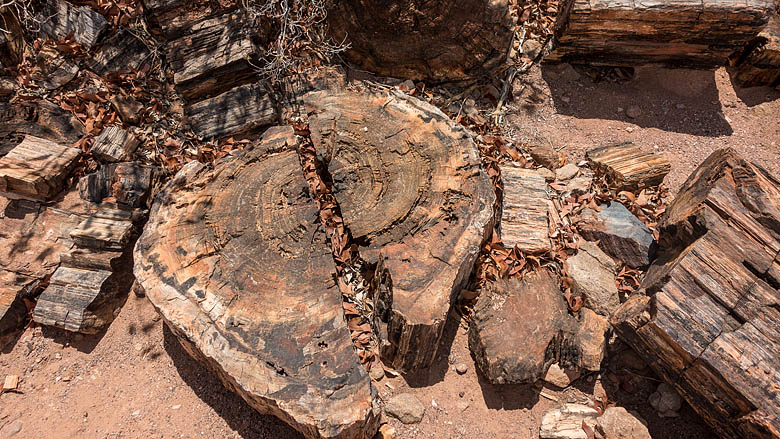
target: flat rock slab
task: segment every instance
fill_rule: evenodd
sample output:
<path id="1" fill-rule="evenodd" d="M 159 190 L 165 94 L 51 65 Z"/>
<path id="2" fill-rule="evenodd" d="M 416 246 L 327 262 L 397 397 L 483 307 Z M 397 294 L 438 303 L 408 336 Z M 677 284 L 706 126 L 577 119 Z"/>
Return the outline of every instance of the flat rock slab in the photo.
<path id="1" fill-rule="evenodd" d="M 310 119 L 311 136 L 319 158 L 325 165 L 333 181 L 333 192 L 339 204 L 344 222 L 360 247 L 360 256 L 371 263 L 383 262 L 381 276 L 387 285 L 375 299 L 380 353 L 385 364 L 402 371 L 412 371 L 429 366 L 434 359 L 451 304 L 470 275 L 481 245 L 489 236 L 493 223 L 494 192 L 486 173 L 481 169 L 476 146 L 469 133 L 449 119 L 435 107 L 399 92 L 384 93 L 314 92 L 303 97 Z"/>
<path id="2" fill-rule="evenodd" d="M 186 105 L 185 110 L 190 126 L 196 134 L 205 139 L 216 139 L 231 135 L 248 133 L 272 124 L 277 120 L 277 111 L 265 88 L 259 84 L 245 84 L 213 97 Z"/>
<path id="3" fill-rule="evenodd" d="M 649 228 L 622 204 L 616 201 L 602 205 L 598 211 L 588 208 L 583 210 L 576 225 L 581 236 L 590 241 L 598 241 L 599 247 L 611 256 L 634 268 L 645 267 L 653 260 L 657 246 Z"/>
<path id="4" fill-rule="evenodd" d="M 510 164 L 501 166 L 501 173 L 504 186 L 504 196 L 500 230 L 500 234 L 503 244 L 510 248 L 515 246 L 522 251 L 529 252 L 550 251 L 551 243 L 549 236 L 548 211 L 552 205 L 547 193 L 547 184 L 543 175 L 536 170 L 519 168 Z"/>
<path id="5" fill-rule="evenodd" d="M 732 72 L 732 78 L 736 84 L 742 87 L 766 86 L 773 87 L 780 85 L 780 17 L 775 15 L 764 30 L 752 41 L 748 43 L 741 55 L 735 61 L 736 66 Z"/>
<path id="6" fill-rule="evenodd" d="M 641 286 L 649 295 L 635 294 L 614 313 L 611 321 L 620 336 L 701 415 L 720 436 L 740 438 L 780 438 L 780 315 L 780 182 L 760 167 L 746 162 L 730 149 L 715 151 L 687 180 L 659 223 L 661 248 L 658 259 L 649 268 Z"/>
<path id="7" fill-rule="evenodd" d="M 238 156 L 224 159 L 212 171 L 195 162 L 185 166 L 156 198 L 147 226 L 135 247 L 135 276 L 151 301 L 191 354 L 204 363 L 228 386 L 260 412 L 276 415 L 309 438 L 370 438 L 378 428 L 378 410 L 374 403 L 376 391 L 355 353 L 343 313 L 341 294 L 335 280 L 335 267 L 326 235 L 318 223 L 318 205 L 311 199 L 295 148 L 298 143 L 290 127 L 267 130 L 262 140 Z"/>
<path id="8" fill-rule="evenodd" d="M 75 165 L 80 153 L 78 149 L 33 136 L 27 135 L 21 143 L 0 159 L 0 194 L 9 198 L 24 198 L 34 200 L 46 200 L 59 193 L 66 178 Z"/>
<path id="9" fill-rule="evenodd" d="M 606 175 L 610 181 L 622 190 L 636 190 L 661 184 L 671 169 L 671 165 L 667 159 L 660 155 L 648 152 L 643 152 L 639 147 L 629 142 L 594 149 L 587 152 L 586 157 L 591 163 L 592 167 Z"/>
<path id="10" fill-rule="evenodd" d="M 613 260 L 592 242 L 582 242 L 577 254 L 567 259 L 567 275 L 572 279 L 572 292 L 584 298 L 585 305 L 600 314 L 609 317 L 615 309 L 620 305 L 617 287 L 615 281 L 615 274 L 617 267 Z"/>
<path id="11" fill-rule="evenodd" d="M 731 54 L 755 37 L 773 14 L 775 6 L 773 0 L 757 0 L 746 2 L 731 0 L 686 0 L 636 3 L 630 0 L 604 1 L 566 0 L 560 3 L 555 29 L 556 48 L 546 61 L 631 66 L 653 63 L 677 67 L 716 68 L 723 65 Z"/>
<path id="12" fill-rule="evenodd" d="M 133 154 L 140 144 L 140 140 L 134 135 L 118 126 L 108 126 L 96 138 L 90 152 L 98 158 L 106 162 L 121 162 L 130 160 Z"/>

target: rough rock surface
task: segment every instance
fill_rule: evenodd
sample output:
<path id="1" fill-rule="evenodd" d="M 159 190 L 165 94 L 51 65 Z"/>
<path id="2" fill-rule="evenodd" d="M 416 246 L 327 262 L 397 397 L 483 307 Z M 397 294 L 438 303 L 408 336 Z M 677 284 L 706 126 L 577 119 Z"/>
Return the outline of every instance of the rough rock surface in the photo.
<path id="1" fill-rule="evenodd" d="M 429 366 L 434 359 L 451 304 L 470 275 L 481 245 L 488 237 L 494 221 L 494 191 L 487 176 L 481 168 L 476 147 L 471 135 L 431 105 L 398 92 L 387 94 L 366 92 L 361 94 L 328 91 L 309 93 L 304 98 L 309 115 L 311 135 L 317 154 L 333 181 L 333 192 L 339 204 L 344 222 L 359 245 L 361 257 L 372 264 L 382 261 L 379 278 L 383 284 L 375 298 L 375 313 L 382 360 L 386 365 L 399 370 L 410 371 Z"/>
<path id="2" fill-rule="evenodd" d="M 582 427 L 583 423 L 592 429 L 595 427 L 599 412 L 595 409 L 581 404 L 567 403 L 561 407 L 548 410 L 542 417 L 539 434 L 540 439 L 588 439 L 588 435 Z"/>
<path id="3" fill-rule="evenodd" d="M 78 149 L 27 134 L 22 142 L 0 159 L 0 195 L 11 198 L 24 198 L 32 200 L 45 200 L 51 198 L 61 191 L 65 179 L 75 165 L 80 153 Z"/>
<path id="4" fill-rule="evenodd" d="M 392 397 L 385 403 L 385 413 L 398 419 L 405 424 L 415 424 L 421 422 L 425 412 L 425 408 L 418 398 L 409 393 L 402 393 Z"/>
<path id="5" fill-rule="evenodd" d="M 597 419 L 596 432 L 604 439 L 651 439 L 651 436 L 644 421 L 622 407 L 608 407 L 601 416 Z"/>
<path id="6" fill-rule="evenodd" d="M 381 75 L 422 80 L 455 80 L 464 79 L 498 65 L 505 59 L 512 37 L 513 28 L 508 0 L 437 0 L 433 1 L 407 0 L 392 2 L 376 0 L 344 0 L 330 2 L 328 13 L 329 24 L 335 41 L 347 41 L 352 45 L 346 57 L 364 69 Z"/>
<path id="7" fill-rule="evenodd" d="M 567 387 L 580 376 L 580 372 L 575 369 L 562 369 L 557 363 L 553 363 L 548 369 L 543 379 L 545 382 L 561 388 Z"/>
<path id="8" fill-rule="evenodd" d="M 590 162 L 594 170 L 599 171 L 606 176 L 609 182 L 622 190 L 636 190 L 661 184 L 671 169 L 671 165 L 667 159 L 661 155 L 643 151 L 637 146 L 630 142 L 601 147 L 586 152 L 586 157 Z"/>
<path id="9" fill-rule="evenodd" d="M 584 238 L 590 241 L 599 241 L 599 247 L 609 255 L 633 268 L 648 266 L 655 254 L 656 247 L 652 234 L 645 224 L 641 221 L 620 202 L 614 201 L 601 206 L 599 211 L 587 208 L 583 210 L 576 225 L 579 232 Z"/>
<path id="10" fill-rule="evenodd" d="M 501 170 L 504 187 L 504 195 L 501 220 L 500 235 L 503 242 L 507 247 L 514 247 L 527 252 L 536 252 L 550 250 L 552 245 L 549 237 L 548 212 L 552 205 L 547 194 L 547 186 L 544 176 L 536 170 L 521 168 L 512 164 L 501 165 Z"/>
<path id="11" fill-rule="evenodd" d="M 780 86 L 780 16 L 775 15 L 764 30 L 752 41 L 748 44 L 739 57 L 733 61 L 735 67 L 732 72 L 733 81 L 742 87 L 766 86 L 773 87 Z"/>
<path id="12" fill-rule="evenodd" d="M 566 344 L 569 350 L 568 355 L 563 355 L 563 360 L 575 363 L 573 365 L 589 371 L 597 371 L 601 369 L 601 363 L 605 355 L 608 336 L 611 328 L 607 319 L 604 317 L 587 308 L 580 309 L 579 322 L 575 333 Z"/>
<path id="13" fill-rule="evenodd" d="M 147 295 L 185 347 L 195 357 L 208 366 L 228 386 L 260 412 L 275 415 L 310 438 L 348 438 L 371 437 L 378 428 L 378 410 L 374 400 L 376 392 L 365 369 L 359 364 L 343 315 L 341 295 L 335 281 L 335 269 L 327 239 L 317 222 L 318 208 L 312 199 L 295 150 L 296 140 L 290 127 L 269 129 L 261 141 L 237 157 L 227 158 L 210 171 L 195 162 L 185 166 L 156 198 L 149 222 L 135 249 L 135 275 Z"/>
<path id="14" fill-rule="evenodd" d="M 585 306 L 602 315 L 609 316 L 620 304 L 617 287 L 615 283 L 615 271 L 617 267 L 613 260 L 592 242 L 585 241 L 581 243 L 577 254 L 567 259 L 567 274 L 573 280 L 572 292 L 584 298 Z"/>
<path id="15" fill-rule="evenodd" d="M 550 144 L 541 143 L 528 145 L 527 144 L 526 149 L 536 163 L 550 170 L 555 170 L 560 167 L 561 159 L 560 155 Z"/>
<path id="16" fill-rule="evenodd" d="M 674 417 L 679 416 L 678 412 L 680 409 L 682 404 L 682 400 L 673 387 L 672 387 L 666 383 L 660 383 L 656 391 L 649 396 L 648 401 L 653 408 L 657 411 L 660 417 Z"/>

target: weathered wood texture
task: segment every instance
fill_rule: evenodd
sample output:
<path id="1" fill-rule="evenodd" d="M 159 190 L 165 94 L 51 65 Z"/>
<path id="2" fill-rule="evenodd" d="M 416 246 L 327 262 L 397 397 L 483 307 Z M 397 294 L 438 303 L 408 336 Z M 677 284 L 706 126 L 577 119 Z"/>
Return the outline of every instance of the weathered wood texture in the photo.
<path id="1" fill-rule="evenodd" d="M 0 269 L 0 349 L 3 349 L 9 342 L 13 340 L 18 333 L 18 331 L 24 324 L 27 312 L 27 308 L 23 301 L 23 297 L 27 291 L 35 289 L 39 282 L 20 274 Z"/>
<path id="2" fill-rule="evenodd" d="M 25 198 L 35 200 L 47 200 L 61 191 L 63 182 L 75 165 L 80 154 L 80 150 L 67 146 L 61 145 L 51 141 L 28 135 L 23 141 L 7 154 L 0 159 L 0 195 L 12 198 Z"/>
<path id="3" fill-rule="evenodd" d="M 4 155 L 19 144 L 27 134 L 65 144 L 71 144 L 79 140 L 85 133 L 83 124 L 74 116 L 49 101 L 43 100 L 37 100 L 8 104 L 0 104 L 0 155 Z"/>
<path id="4" fill-rule="evenodd" d="M 111 275 L 111 271 L 101 270 L 92 270 L 60 266 L 51 277 L 49 285 L 38 299 L 33 314 L 33 320 L 38 324 L 58 327 L 72 332 L 94 333 L 114 319 L 114 310 L 103 306 L 103 301 L 98 299 L 108 295 L 106 290 L 112 288 L 107 281 Z"/>
<path id="5" fill-rule="evenodd" d="M 734 63 L 735 67 L 732 72 L 732 78 L 735 83 L 742 87 L 766 86 L 775 87 L 780 85 L 780 17 L 776 15 L 770 21 L 767 27 L 752 41 L 746 47 Z"/>
<path id="6" fill-rule="evenodd" d="M 266 89 L 261 84 L 247 84 L 235 88 L 219 95 L 205 100 L 187 105 L 185 109 L 189 125 L 196 134 L 205 139 L 220 138 L 228 135 L 243 134 L 255 131 L 259 128 L 273 124 L 278 118 L 276 109 Z"/>
<path id="7" fill-rule="evenodd" d="M 740 49 L 758 33 L 774 12 L 774 0 L 752 0 L 745 2 L 730 0 L 683 0 L 636 3 L 630 0 L 566 0 L 560 2 L 556 26 L 556 48 L 545 61 L 630 66 L 648 63 L 655 63 L 673 66 L 713 68 L 723 65 L 734 50 Z"/>
<path id="8" fill-rule="evenodd" d="M 547 193 L 547 184 L 543 175 L 535 170 L 521 168 L 512 164 L 501 166 L 501 174 L 504 187 L 502 213 L 500 227 L 500 236 L 505 246 L 512 247 L 516 246 L 523 251 L 530 252 L 549 251 L 551 247 L 551 242 L 549 237 L 548 212 L 552 205 Z"/>
<path id="9" fill-rule="evenodd" d="M 117 72 L 139 70 L 150 60 L 151 52 L 144 42 L 127 29 L 121 29 L 105 41 L 95 53 L 91 61 L 88 65 L 90 70 L 99 75 L 104 75 Z"/>
<path id="10" fill-rule="evenodd" d="M 75 6 L 63 0 L 52 0 L 47 2 L 39 17 L 41 24 L 41 30 L 46 34 L 55 39 L 62 39 L 69 36 L 87 49 L 91 49 L 98 41 L 107 27 L 109 22 L 102 15 L 86 6 Z"/>
<path id="11" fill-rule="evenodd" d="M 79 191 L 82 199 L 97 203 L 102 202 L 104 198 L 112 197 L 119 203 L 134 207 L 142 207 L 146 203 L 149 190 L 151 186 L 155 169 L 131 163 L 117 163 L 103 166 L 96 172 L 86 175 L 79 180 Z"/>
<path id="12" fill-rule="evenodd" d="M 40 70 L 36 70 L 31 74 L 31 78 L 47 90 L 54 90 L 64 85 L 73 79 L 79 70 L 78 66 L 59 53 L 54 47 L 47 46 L 41 49 L 35 57 L 35 63 Z"/>
<path id="13" fill-rule="evenodd" d="M 660 184 L 671 169 L 671 164 L 664 156 L 648 152 L 644 152 L 631 142 L 600 147 L 586 152 L 586 157 L 594 168 L 607 176 L 611 183 L 616 185 L 620 190 L 635 190 Z"/>
<path id="14" fill-rule="evenodd" d="M 650 296 L 634 295 L 616 311 L 612 321 L 620 335 L 668 382 L 677 390 L 714 430 L 724 437 L 780 438 L 780 247 L 780 183 L 760 167 L 745 162 L 731 149 L 714 152 L 689 178 L 659 224 L 661 248 L 660 256 L 651 266 L 641 286 Z"/>
<path id="15" fill-rule="evenodd" d="M 152 33 L 169 41 L 185 35 L 193 24 L 224 13 L 236 10 L 240 7 L 240 2 L 233 0 L 145 0 L 144 3 L 146 19 Z"/>
<path id="16" fill-rule="evenodd" d="M 133 225 L 131 221 L 104 217 L 98 213 L 81 222 L 71 233 L 70 236 L 79 247 L 83 248 L 115 250 L 123 250 L 130 240 L 133 229 Z"/>
<path id="17" fill-rule="evenodd" d="M 469 133 L 431 105 L 398 92 L 387 94 L 367 92 L 362 93 L 312 92 L 304 97 L 310 119 L 311 134 L 319 159 L 325 164 L 333 182 L 333 192 L 339 204 L 344 222 L 360 247 L 360 256 L 373 264 L 381 260 L 392 285 L 376 301 L 381 355 L 385 364 L 400 370 L 411 371 L 429 366 L 434 359 L 451 303 L 469 277 L 481 244 L 491 232 L 494 219 L 493 205 L 495 196 L 487 175 L 481 169 L 476 146 Z"/>
<path id="18" fill-rule="evenodd" d="M 0 32 L 0 66 L 7 68 L 12 68 L 18 65 L 22 57 L 26 43 L 24 36 L 24 32 L 18 19 L 14 6 L 0 8 L 0 20 L 2 20 L 3 28 L 6 32 Z"/>
<path id="19" fill-rule="evenodd" d="M 370 438 L 378 429 L 378 414 L 374 405 L 375 392 L 365 369 L 359 364 L 344 318 L 340 292 L 335 280 L 335 269 L 327 238 L 317 222 L 319 208 L 311 198 L 295 149 L 297 142 L 290 126 L 268 130 L 260 142 L 237 157 L 224 160 L 211 171 L 194 163 L 186 166 L 156 198 L 149 221 L 135 249 L 135 275 L 151 301 L 190 352 L 213 370 L 227 386 L 238 393 L 259 412 L 274 414 L 310 438 Z"/>
<path id="20" fill-rule="evenodd" d="M 334 41 L 346 41 L 352 45 L 346 54 L 348 59 L 365 69 L 382 75 L 412 79 L 453 80 L 464 79 L 497 66 L 505 59 L 513 34 L 513 25 L 508 0 L 437 0 L 433 1 L 407 0 L 392 2 L 377 0 L 330 0 L 328 18 Z"/>
<path id="21" fill-rule="evenodd" d="M 134 152 L 140 144 L 140 140 L 134 135 L 118 126 L 108 126 L 96 138 L 90 152 L 98 158 L 107 162 L 118 162 L 130 160 Z"/>
<path id="22" fill-rule="evenodd" d="M 168 44 L 168 60 L 174 72 L 174 82 L 179 93 L 187 100 L 199 100 L 222 93 L 234 87 L 252 82 L 257 80 L 257 73 L 249 61 L 257 57 L 258 48 L 255 41 L 261 39 L 256 27 L 245 13 L 229 12 L 192 25 L 184 35 Z"/>

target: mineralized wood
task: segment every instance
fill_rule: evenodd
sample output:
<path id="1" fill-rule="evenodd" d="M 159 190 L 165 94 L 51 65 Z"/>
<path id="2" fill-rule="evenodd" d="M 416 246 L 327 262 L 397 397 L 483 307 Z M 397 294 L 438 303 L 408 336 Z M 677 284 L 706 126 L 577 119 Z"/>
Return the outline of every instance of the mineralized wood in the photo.
<path id="1" fill-rule="evenodd" d="M 220 14 L 238 9 L 241 5 L 239 1 L 231 0 L 145 0 L 144 5 L 144 10 L 151 32 L 156 35 L 160 35 L 163 39 L 172 40 L 185 35 L 194 24 Z M 263 25 L 257 22 L 256 26 Z"/>
<path id="2" fill-rule="evenodd" d="M 195 162 L 184 167 L 156 198 L 149 220 L 135 250 L 135 274 L 145 293 L 189 351 L 258 411 L 277 416 L 310 438 L 371 438 L 378 428 L 378 410 L 374 405 L 375 391 L 365 370 L 358 361 L 343 314 L 341 294 L 335 280 L 335 269 L 327 238 L 318 222 L 318 205 L 311 199 L 295 148 L 297 142 L 290 126 L 268 130 L 261 141 L 238 156 L 224 159 L 212 171 Z"/>
<path id="3" fill-rule="evenodd" d="M 140 144 L 140 140 L 131 133 L 118 126 L 110 126 L 105 128 L 95 140 L 90 152 L 101 160 L 108 162 L 117 162 L 126 161 L 130 159 L 137 148 Z"/>
<path id="4" fill-rule="evenodd" d="M 338 42 L 345 41 L 351 45 L 346 54 L 349 59 L 364 69 L 381 75 L 414 79 L 447 80 L 458 80 L 482 73 L 501 64 L 505 59 L 511 42 L 514 28 L 510 12 L 509 2 L 505 0 L 436 0 L 432 1 L 408 0 L 393 2 L 374 0 L 329 1 L 328 18 L 334 41 Z"/>
<path id="5" fill-rule="evenodd" d="M 648 152 L 644 152 L 631 142 L 600 147 L 586 152 L 586 157 L 591 163 L 594 168 L 607 175 L 611 183 L 615 184 L 620 190 L 636 190 L 660 184 L 671 169 L 671 164 L 664 156 Z"/>
<path id="6" fill-rule="evenodd" d="M 555 29 L 556 49 L 544 60 L 555 62 L 598 64 L 614 66 L 626 65 L 630 66 L 651 63 L 680 67 L 715 68 L 723 65 L 734 50 L 740 49 L 758 34 L 774 12 L 774 0 L 754 0 L 743 2 L 732 0 L 683 0 L 656 2 L 635 2 L 631 0 L 565 0 L 560 2 Z"/>
<path id="7" fill-rule="evenodd" d="M 114 163 L 103 166 L 95 172 L 86 175 L 79 180 L 79 191 L 82 199 L 97 203 L 102 202 L 104 198 L 113 197 L 118 203 L 125 204 L 131 207 L 141 207 L 146 203 L 149 190 L 151 186 L 154 170 L 146 165 L 127 163 Z"/>
<path id="8" fill-rule="evenodd" d="M 768 25 L 754 40 L 747 44 L 745 49 L 735 61 L 735 67 L 732 73 L 732 79 L 741 87 L 767 86 L 774 87 L 780 85 L 780 18 L 776 15 L 770 21 Z"/>
<path id="9" fill-rule="evenodd" d="M 43 200 L 51 198 L 60 191 L 65 179 L 75 165 L 81 151 L 77 149 L 33 136 L 27 135 L 21 143 L 0 159 L 0 195 L 12 198 L 25 198 L 35 200 Z"/>
<path id="10" fill-rule="evenodd" d="M 64 85 L 73 79 L 79 70 L 78 66 L 59 53 L 54 47 L 47 46 L 41 49 L 35 58 L 35 62 L 38 69 L 33 71 L 31 78 L 47 90 L 54 90 Z"/>
<path id="11" fill-rule="evenodd" d="M 265 88 L 259 84 L 247 84 L 235 88 L 212 98 L 187 105 L 185 109 L 191 129 L 198 135 L 204 139 L 220 138 L 230 135 L 243 134 L 255 131 L 259 128 L 273 124 L 277 119 L 277 112 Z"/>
<path id="12" fill-rule="evenodd" d="M 79 140 L 86 133 L 83 124 L 74 116 L 51 102 L 44 100 L 33 100 L 10 104 L 0 103 L 0 155 L 4 155 L 20 143 L 27 134 L 65 144 L 71 144 Z"/>
<path id="13" fill-rule="evenodd" d="M 780 438 L 780 314 L 780 182 L 758 166 L 743 161 L 731 148 L 715 152 L 690 176 L 659 224 L 661 251 L 641 284 L 650 296 L 635 295 L 618 309 L 611 320 L 617 331 L 665 380 L 669 382 L 722 437 Z"/>
<path id="14" fill-rule="evenodd" d="M 400 370 L 411 371 L 429 366 L 434 359 L 451 303 L 469 277 L 481 245 L 491 232 L 494 219 L 493 206 L 495 195 L 487 175 L 481 169 L 476 146 L 469 133 L 454 123 L 433 106 L 398 92 L 388 94 L 367 92 L 361 93 L 323 91 L 310 93 L 304 97 L 310 120 L 311 135 L 319 157 L 333 182 L 333 192 L 339 204 L 344 222 L 360 247 L 360 256 L 372 264 L 382 260 L 386 279 L 390 286 L 376 297 L 376 313 L 382 359 L 386 365 Z"/>
<path id="15" fill-rule="evenodd" d="M 133 225 L 131 221 L 104 218 L 99 213 L 83 220 L 70 234 L 71 237 L 78 246 L 84 248 L 118 250 L 123 250 L 130 240 L 133 229 Z"/>
<path id="16" fill-rule="evenodd" d="M 88 49 L 92 48 L 97 42 L 108 25 L 107 20 L 102 15 L 86 6 L 77 7 L 63 0 L 52 0 L 47 3 L 39 17 L 41 30 L 54 39 L 62 39 L 70 36 L 75 41 Z"/>
<path id="17" fill-rule="evenodd" d="M 516 246 L 520 250 L 527 252 L 549 251 L 551 247 L 548 224 L 548 210 L 552 204 L 547 194 L 547 184 L 543 175 L 535 170 L 521 168 L 513 164 L 501 165 L 501 174 L 504 187 L 504 195 L 500 231 L 500 236 L 504 245 L 510 248 Z"/>
<path id="18" fill-rule="evenodd" d="M 25 292 L 36 287 L 38 283 L 28 277 L 12 272 L 0 268 L 0 349 L 2 349 L 14 338 L 18 331 L 24 324 L 27 313 L 27 309 L 24 303 L 23 298 Z"/>
<path id="19" fill-rule="evenodd" d="M 114 73 L 122 71 L 131 71 L 141 69 L 151 56 L 151 52 L 144 42 L 127 29 L 121 29 L 105 41 L 95 53 L 88 67 L 95 73 L 102 76 L 110 73 Z"/>
<path id="20" fill-rule="evenodd" d="M 37 323 L 42 325 L 53 326 L 75 332 L 92 333 L 96 332 L 103 327 L 113 319 L 113 310 L 102 306 L 106 296 L 110 294 L 107 290 L 111 289 L 107 281 L 111 275 L 111 271 L 101 270 L 91 270 L 61 266 L 52 275 L 49 285 L 38 299 L 33 314 L 33 320 Z"/>

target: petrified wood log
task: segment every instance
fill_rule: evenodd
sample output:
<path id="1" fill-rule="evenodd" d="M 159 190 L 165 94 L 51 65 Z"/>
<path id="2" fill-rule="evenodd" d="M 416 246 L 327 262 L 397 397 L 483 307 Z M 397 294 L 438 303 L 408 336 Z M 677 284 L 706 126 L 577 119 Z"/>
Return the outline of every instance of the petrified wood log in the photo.
<path id="1" fill-rule="evenodd" d="M 513 34 L 513 23 L 510 15 L 509 0 L 438 0 L 432 1 L 410 0 L 398 1 L 376 0 L 331 0 L 329 4 L 328 17 L 334 40 L 339 42 L 347 40 L 352 46 L 347 52 L 348 59 L 365 69 L 382 75 L 414 79 L 449 80 L 465 79 L 499 65 L 506 57 Z"/>
<path id="2" fill-rule="evenodd" d="M 290 127 L 269 129 L 260 142 L 236 158 L 228 158 L 210 170 L 194 163 L 186 166 L 156 198 L 149 222 L 135 249 L 135 274 L 146 294 L 189 351 L 212 369 L 229 388 L 233 389 L 258 411 L 277 416 L 310 438 L 370 438 L 378 427 L 378 413 L 374 404 L 375 390 L 355 353 L 343 313 L 341 295 L 335 280 L 335 269 L 327 238 L 318 223 L 318 207 L 311 198 L 295 149 L 297 142 Z"/>
<path id="3" fill-rule="evenodd" d="M 65 144 L 71 144 L 79 140 L 85 133 L 84 126 L 76 117 L 50 102 L 45 100 L 32 101 L 9 104 L 0 104 L 0 155 L 4 155 L 19 144 L 27 134 Z"/>
<path id="4" fill-rule="evenodd" d="M 661 249 L 659 257 L 651 266 L 641 285 L 648 295 L 635 294 L 615 312 L 612 322 L 618 332 L 723 437 L 780 438 L 780 247 L 780 182 L 758 166 L 745 162 L 731 149 L 714 152 L 689 178 L 659 224 Z"/>
<path id="5" fill-rule="evenodd" d="M 714 68 L 723 65 L 734 50 L 740 49 L 758 34 L 774 12 L 774 0 L 757 0 L 748 2 L 707 0 L 686 0 L 637 3 L 631 0 L 604 1 L 564 0 L 559 3 L 555 32 L 557 46 L 545 61 L 630 66 L 653 63 L 679 67 Z"/>
<path id="6" fill-rule="evenodd" d="M 65 179 L 73 168 L 81 152 L 77 149 L 33 136 L 27 135 L 21 143 L 0 159 L 0 195 L 12 198 L 24 198 L 34 200 L 46 200 L 57 194 L 61 189 Z"/>
<path id="7" fill-rule="evenodd" d="M 134 152 L 140 144 L 140 140 L 134 135 L 118 126 L 108 126 L 96 138 L 90 152 L 98 158 L 107 162 L 116 162 L 127 161 L 131 159 Z"/>
<path id="8" fill-rule="evenodd" d="M 168 40 L 176 39 L 187 33 L 188 29 L 195 23 L 202 21 L 214 16 L 237 9 L 240 5 L 240 1 L 232 0 L 144 0 L 144 10 L 151 32 Z"/>
<path id="9" fill-rule="evenodd" d="M 103 297 L 109 295 L 109 291 L 112 287 L 108 280 L 112 273 L 110 271 L 75 268 L 60 266 L 51 277 L 49 285 L 39 297 L 33 312 L 33 320 L 38 324 L 58 327 L 69 331 L 87 333 L 95 333 L 114 319 L 114 309 L 103 306 Z"/>
<path id="10" fill-rule="evenodd" d="M 147 201 L 147 195 L 151 186 L 154 172 L 153 168 L 133 163 L 114 163 L 103 166 L 97 171 L 82 177 L 79 181 L 79 191 L 82 199 L 97 203 L 102 202 L 104 198 L 113 197 L 118 203 L 125 204 L 131 207 L 142 207 Z"/>
<path id="11" fill-rule="evenodd" d="M 333 192 L 340 206 L 344 222 L 360 246 L 360 256 L 372 264 L 382 260 L 388 287 L 375 297 L 378 334 L 383 362 L 405 372 L 429 366 L 434 359 L 451 303 L 469 277 L 481 244 L 491 232 L 494 218 L 493 207 L 495 195 L 489 180 L 480 166 L 475 144 L 468 133 L 433 106 L 398 92 L 389 93 L 313 92 L 303 97 L 309 113 L 311 134 L 319 159 L 325 164 L 333 182 Z"/>
<path id="12" fill-rule="evenodd" d="M 277 120 L 277 111 L 265 88 L 259 84 L 247 84 L 235 88 L 217 96 L 187 105 L 185 109 L 189 124 L 195 133 L 205 139 L 218 138 L 233 134 L 244 134 L 272 124 Z"/>
<path id="13" fill-rule="evenodd" d="M 60 39 L 70 36 L 78 43 L 88 49 L 92 48 L 103 34 L 108 25 L 107 20 L 99 13 L 85 6 L 75 6 L 63 0 L 48 1 L 39 16 L 41 30 L 54 39 Z"/>
<path id="14" fill-rule="evenodd" d="M 516 246 L 521 250 L 528 252 L 549 251 L 552 246 L 549 236 L 548 219 L 548 210 L 552 205 L 547 193 L 547 184 L 543 175 L 534 169 L 524 169 L 512 164 L 501 165 L 501 172 L 504 189 L 504 195 L 500 229 L 502 242 L 509 248 Z"/>
<path id="15" fill-rule="evenodd" d="M 780 18 L 776 15 L 770 21 L 767 27 L 752 41 L 748 45 L 734 63 L 736 67 L 732 73 L 733 80 L 741 87 L 767 86 L 774 87 L 780 85 Z"/>
<path id="16" fill-rule="evenodd" d="M 89 64 L 89 68 L 98 75 L 105 75 L 113 72 L 138 70 L 142 68 L 151 55 L 151 52 L 144 42 L 127 29 L 121 29 L 103 43 Z"/>
<path id="17" fill-rule="evenodd" d="M 586 157 L 594 168 L 607 176 L 610 182 L 615 185 L 621 190 L 636 190 L 661 184 L 671 169 L 671 165 L 667 159 L 661 155 L 643 151 L 632 142 L 626 142 L 593 149 L 586 152 Z"/>

